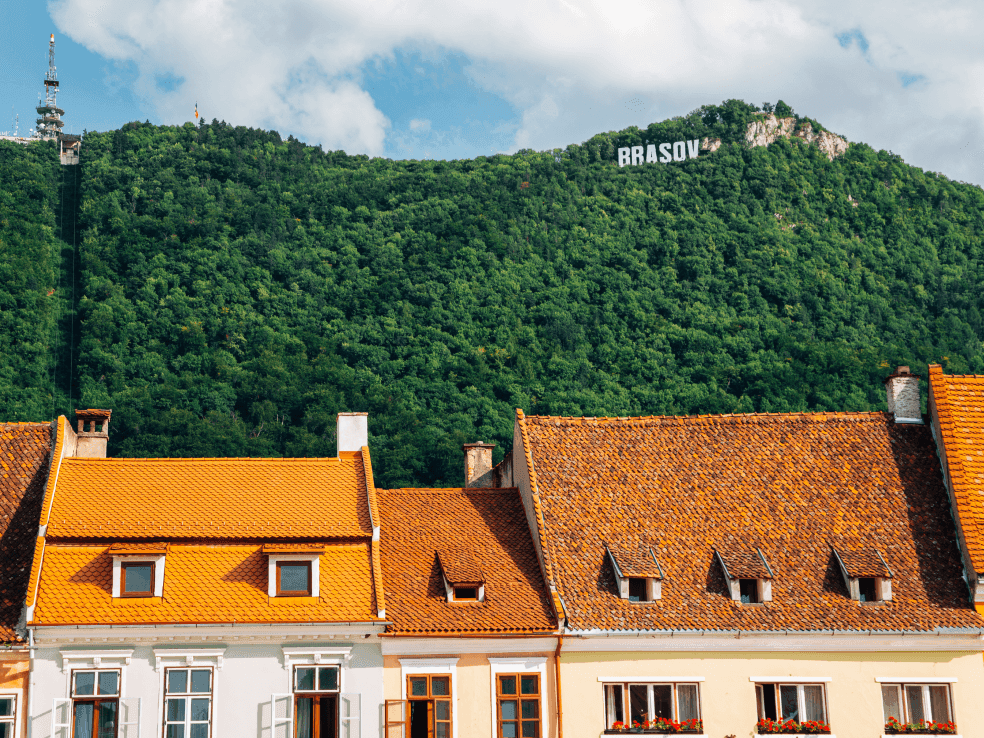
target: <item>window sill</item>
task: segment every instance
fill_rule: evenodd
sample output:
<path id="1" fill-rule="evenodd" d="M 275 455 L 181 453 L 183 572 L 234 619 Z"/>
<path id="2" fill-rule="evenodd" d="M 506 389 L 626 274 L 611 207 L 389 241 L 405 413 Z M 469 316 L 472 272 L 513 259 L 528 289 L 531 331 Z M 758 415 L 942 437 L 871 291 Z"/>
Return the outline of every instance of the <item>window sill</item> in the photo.
<path id="1" fill-rule="evenodd" d="M 707 738 L 706 733 L 701 733 L 681 731 L 674 733 L 664 733 L 656 730 L 642 729 L 630 729 L 621 731 L 615 730 L 605 730 L 600 736 L 613 735 L 620 735 L 643 734 L 657 737 L 658 738 L 673 738 L 673 736 L 679 736 L 684 735 L 693 738 Z"/>

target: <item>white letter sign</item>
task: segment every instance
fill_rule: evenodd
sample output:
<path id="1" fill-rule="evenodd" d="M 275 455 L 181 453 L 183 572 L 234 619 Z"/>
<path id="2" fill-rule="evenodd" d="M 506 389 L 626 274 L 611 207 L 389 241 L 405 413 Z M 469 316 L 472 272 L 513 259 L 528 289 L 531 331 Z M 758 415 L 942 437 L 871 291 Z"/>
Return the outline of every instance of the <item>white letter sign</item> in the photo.
<path id="1" fill-rule="evenodd" d="M 643 164 L 643 151 L 644 150 L 642 146 L 633 146 L 632 149 L 632 164 Z"/>
<path id="2" fill-rule="evenodd" d="M 658 151 L 656 145 L 652 144 L 618 148 L 618 162 L 620 167 L 631 165 L 643 164 L 645 151 L 645 163 L 669 163 L 674 161 L 681 162 L 699 157 L 700 138 L 672 143 L 663 143 L 658 145 Z"/>
<path id="3" fill-rule="evenodd" d="M 630 148 L 626 147 L 618 148 L 619 166 L 624 167 L 630 163 Z"/>

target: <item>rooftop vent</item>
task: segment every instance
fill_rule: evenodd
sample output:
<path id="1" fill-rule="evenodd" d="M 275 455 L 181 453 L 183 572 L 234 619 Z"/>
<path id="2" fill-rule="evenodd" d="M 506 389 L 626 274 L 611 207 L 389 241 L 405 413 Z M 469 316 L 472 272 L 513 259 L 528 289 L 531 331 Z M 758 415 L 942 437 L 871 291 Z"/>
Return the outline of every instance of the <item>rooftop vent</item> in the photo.
<path id="1" fill-rule="evenodd" d="M 896 371 L 884 380 L 886 386 L 888 411 L 893 414 L 896 423 L 922 424 L 921 407 L 920 376 L 911 373 L 908 366 L 899 366 Z"/>

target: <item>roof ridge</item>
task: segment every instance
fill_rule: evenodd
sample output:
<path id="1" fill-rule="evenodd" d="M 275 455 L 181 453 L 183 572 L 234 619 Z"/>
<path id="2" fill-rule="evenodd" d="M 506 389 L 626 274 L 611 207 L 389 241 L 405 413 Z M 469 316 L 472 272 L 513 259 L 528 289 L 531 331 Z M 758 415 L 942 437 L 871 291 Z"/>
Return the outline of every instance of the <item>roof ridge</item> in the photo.
<path id="1" fill-rule="evenodd" d="M 577 424 L 606 424 L 623 423 L 630 424 L 657 421 L 667 421 L 686 422 L 727 420 L 732 421 L 755 421 L 785 419 L 807 419 L 838 420 L 847 419 L 877 422 L 891 416 L 885 411 L 837 411 L 798 412 L 790 413 L 765 413 L 674 415 L 624 416 L 526 416 L 527 420 L 537 423 L 544 422 L 567 422 Z"/>
<path id="2" fill-rule="evenodd" d="M 304 462 L 313 463 L 322 462 L 339 463 L 344 460 L 339 457 L 110 457 L 102 458 L 80 457 L 69 457 L 65 461 L 80 461 L 88 463 L 122 463 L 181 462 L 200 462 L 204 461 L 215 462 Z M 343 459 L 347 461 L 354 461 L 354 459 Z"/>
<path id="3" fill-rule="evenodd" d="M 377 494 L 399 494 L 422 493 L 439 493 L 443 494 L 458 493 L 466 493 L 471 494 L 476 493 L 491 494 L 511 492 L 518 492 L 518 488 L 514 486 L 512 487 L 459 487 L 437 488 L 431 487 L 413 488 L 393 488 L 389 489 L 379 488 L 375 489 Z"/>

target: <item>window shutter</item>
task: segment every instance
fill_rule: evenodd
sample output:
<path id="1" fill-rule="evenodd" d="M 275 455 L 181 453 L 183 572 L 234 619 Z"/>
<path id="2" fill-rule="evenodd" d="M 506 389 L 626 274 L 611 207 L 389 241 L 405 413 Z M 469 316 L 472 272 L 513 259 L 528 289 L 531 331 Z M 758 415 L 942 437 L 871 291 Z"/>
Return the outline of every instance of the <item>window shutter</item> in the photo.
<path id="1" fill-rule="evenodd" d="M 405 738 L 406 730 L 406 707 L 407 703 L 403 700 L 385 700 L 385 715 L 384 738 Z"/>
<path id="2" fill-rule="evenodd" d="M 68 698 L 56 698 L 53 700 L 52 717 L 52 729 L 51 734 L 52 738 L 70 738 L 71 718 L 72 700 Z"/>
<path id="3" fill-rule="evenodd" d="M 357 693 L 340 694 L 340 738 L 361 738 L 361 695 Z"/>
<path id="4" fill-rule="evenodd" d="M 280 694 L 274 693 L 271 698 L 271 734 L 272 738 L 293 738 L 293 694 Z"/>
<path id="5" fill-rule="evenodd" d="M 140 698 L 121 698 L 119 701 L 120 708 L 119 723 L 119 730 L 118 734 L 119 738 L 140 738 Z"/>

